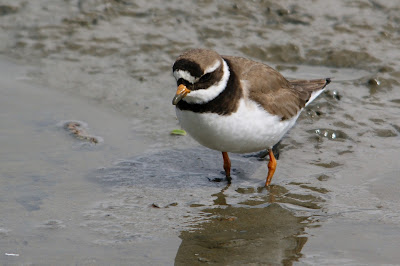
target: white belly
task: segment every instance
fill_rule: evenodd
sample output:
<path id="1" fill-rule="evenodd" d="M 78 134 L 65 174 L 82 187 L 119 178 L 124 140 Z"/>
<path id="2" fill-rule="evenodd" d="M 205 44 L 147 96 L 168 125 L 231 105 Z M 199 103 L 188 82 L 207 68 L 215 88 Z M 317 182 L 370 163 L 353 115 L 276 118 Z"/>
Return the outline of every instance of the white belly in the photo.
<path id="1" fill-rule="evenodd" d="M 254 102 L 241 100 L 237 112 L 224 116 L 211 113 L 197 113 L 176 109 L 177 116 L 183 129 L 185 129 L 196 141 L 205 146 L 212 149 L 225 152 L 244 153 L 253 152 L 269 148 L 276 144 L 294 124 L 299 114 L 289 120 L 281 121 L 279 117 L 268 113 Z"/>

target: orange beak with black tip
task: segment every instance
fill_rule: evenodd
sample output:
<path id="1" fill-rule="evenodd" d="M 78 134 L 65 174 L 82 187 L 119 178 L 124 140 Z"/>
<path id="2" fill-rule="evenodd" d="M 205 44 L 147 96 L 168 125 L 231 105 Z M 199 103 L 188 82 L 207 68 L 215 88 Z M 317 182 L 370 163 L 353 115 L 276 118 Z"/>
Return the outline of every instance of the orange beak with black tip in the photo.
<path id="1" fill-rule="evenodd" d="M 173 105 L 175 105 L 189 93 L 190 93 L 190 91 L 185 85 L 181 84 L 182 85 L 179 85 L 177 89 L 176 94 L 173 99 L 172 102 Z"/>

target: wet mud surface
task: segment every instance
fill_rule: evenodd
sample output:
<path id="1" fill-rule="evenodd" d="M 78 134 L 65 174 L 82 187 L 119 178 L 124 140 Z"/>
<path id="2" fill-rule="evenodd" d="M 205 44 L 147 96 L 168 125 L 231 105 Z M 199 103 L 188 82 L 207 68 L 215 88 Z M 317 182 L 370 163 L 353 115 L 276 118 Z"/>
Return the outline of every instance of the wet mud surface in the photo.
<path id="1" fill-rule="evenodd" d="M 400 199 L 398 195 L 400 147 L 400 5 L 394 1 L 251 1 L 220 2 L 204 1 L 121 1 L 105 0 L 33 1 L 5 0 L 0 3 L 0 157 L 0 261 L 6 265 L 38 264 L 43 265 L 133 265 L 189 265 L 211 264 L 234 265 L 252 264 L 291 265 L 360 265 L 399 264 Z M 302 112 L 296 125 L 281 142 L 277 169 L 270 189 L 263 189 L 268 162 L 258 154 L 232 155 L 233 181 L 229 187 L 225 181 L 213 182 L 224 177 L 221 154 L 201 147 L 188 136 L 170 135 L 171 131 L 179 128 L 171 101 L 176 87 L 170 70 L 176 57 L 185 50 L 196 47 L 207 47 L 227 55 L 244 56 L 272 65 L 290 79 L 331 77 L 333 81 L 324 93 Z"/>

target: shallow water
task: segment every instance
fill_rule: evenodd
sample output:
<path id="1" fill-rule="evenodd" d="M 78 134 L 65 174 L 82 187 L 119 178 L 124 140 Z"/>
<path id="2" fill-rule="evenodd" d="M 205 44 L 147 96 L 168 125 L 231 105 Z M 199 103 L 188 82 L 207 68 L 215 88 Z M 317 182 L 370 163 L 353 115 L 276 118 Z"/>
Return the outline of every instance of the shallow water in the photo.
<path id="1" fill-rule="evenodd" d="M 0 262 L 5 265 L 37 264 L 44 265 L 64 264 L 91 265 L 125 264 L 180 265 L 212 263 L 235 265 L 244 264 L 355 265 L 400 264 L 400 231 L 399 163 L 400 153 L 400 51 L 400 4 L 386 1 L 238 1 L 234 2 L 190 1 L 114 1 L 106 0 L 34 1 L 11 0 L 0 3 L 0 121 Z M 188 136 L 170 136 L 169 131 L 179 127 L 171 101 L 176 86 L 171 73 L 171 64 L 182 51 L 195 47 L 208 47 L 225 54 L 249 57 L 272 65 L 289 78 L 333 77 L 329 89 L 303 112 L 296 125 L 281 143 L 277 170 L 270 190 L 262 189 L 267 169 L 266 160 L 254 156 L 232 155 L 233 183 L 227 187 L 225 182 L 209 182 L 223 176 L 221 154 L 201 147 Z M 73 134 L 63 126 L 66 121 L 79 121 L 87 135 L 101 140 L 97 144 Z"/>

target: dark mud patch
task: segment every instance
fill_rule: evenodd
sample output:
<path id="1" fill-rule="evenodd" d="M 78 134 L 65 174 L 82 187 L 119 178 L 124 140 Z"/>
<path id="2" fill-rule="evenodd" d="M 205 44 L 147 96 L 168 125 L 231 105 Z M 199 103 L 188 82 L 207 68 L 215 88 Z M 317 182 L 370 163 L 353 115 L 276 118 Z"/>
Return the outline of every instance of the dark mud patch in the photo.
<path id="1" fill-rule="evenodd" d="M 13 14 L 18 12 L 19 8 L 14 6 L 6 5 L 0 5 L 0 16 L 3 16 Z"/>
<path id="2" fill-rule="evenodd" d="M 193 187 L 217 187 L 226 185 L 224 180 L 219 184 L 210 180 L 220 179 L 225 180 L 225 174 L 223 172 L 223 162 L 222 155 L 218 152 L 202 148 L 197 149 L 177 150 L 166 150 L 137 157 L 127 160 L 122 160 L 118 162 L 112 167 L 97 170 L 89 179 L 100 183 L 107 187 L 136 186 L 140 186 L 170 188 Z M 232 168 L 232 183 L 238 182 L 239 183 L 245 180 L 249 180 L 254 171 L 263 164 L 255 158 L 246 158 L 242 156 L 234 154 L 230 154 Z"/>
<path id="3" fill-rule="evenodd" d="M 261 47 L 258 45 L 250 45 L 242 46 L 239 50 L 249 57 L 255 58 L 269 62 L 282 63 L 288 63 L 297 64 L 301 63 L 306 60 L 301 56 L 300 49 L 297 45 L 291 43 L 283 45 L 273 45 L 266 48 Z"/>
<path id="4" fill-rule="evenodd" d="M 311 50 L 307 52 L 307 58 L 312 58 L 307 62 L 312 65 L 321 65 L 333 67 L 338 68 L 356 68 L 363 69 L 372 64 L 376 64 L 380 62 L 380 60 L 369 53 L 368 52 L 343 49 L 344 50 L 330 50 L 324 49 L 322 50 Z"/>

